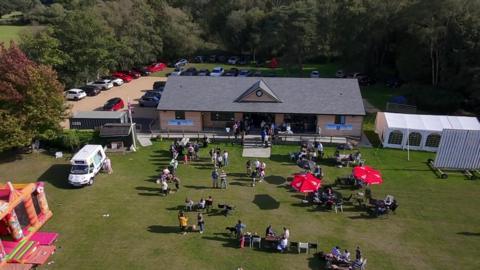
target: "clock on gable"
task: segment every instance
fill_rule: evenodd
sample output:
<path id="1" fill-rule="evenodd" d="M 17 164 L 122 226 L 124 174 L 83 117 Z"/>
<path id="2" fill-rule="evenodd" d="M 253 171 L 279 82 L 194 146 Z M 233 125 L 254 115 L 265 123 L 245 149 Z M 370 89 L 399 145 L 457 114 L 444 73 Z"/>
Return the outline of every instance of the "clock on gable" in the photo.
<path id="1" fill-rule="evenodd" d="M 259 90 L 256 91 L 256 96 L 259 97 L 261 97 L 263 95 L 263 91 Z"/>

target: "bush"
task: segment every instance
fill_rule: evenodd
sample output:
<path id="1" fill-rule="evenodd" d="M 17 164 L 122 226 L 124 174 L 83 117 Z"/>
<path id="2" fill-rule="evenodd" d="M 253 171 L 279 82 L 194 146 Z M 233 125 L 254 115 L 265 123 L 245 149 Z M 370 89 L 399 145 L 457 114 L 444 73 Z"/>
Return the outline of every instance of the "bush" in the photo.
<path id="1" fill-rule="evenodd" d="M 410 93 L 408 97 L 409 103 L 412 102 L 416 105 L 419 110 L 424 111 L 443 114 L 455 112 L 460 106 L 463 99 L 463 96 L 459 93 L 440 88 L 434 89 L 430 87 L 422 86 L 412 86 L 409 92 Z"/>
<path id="2" fill-rule="evenodd" d="M 48 148 L 55 148 L 60 150 L 71 151 L 73 152 L 77 150 L 81 147 L 86 144 L 90 144 L 99 143 L 100 141 L 99 135 L 98 131 L 88 130 L 65 130 L 54 139 L 42 142 L 42 146 L 43 145 Z"/>

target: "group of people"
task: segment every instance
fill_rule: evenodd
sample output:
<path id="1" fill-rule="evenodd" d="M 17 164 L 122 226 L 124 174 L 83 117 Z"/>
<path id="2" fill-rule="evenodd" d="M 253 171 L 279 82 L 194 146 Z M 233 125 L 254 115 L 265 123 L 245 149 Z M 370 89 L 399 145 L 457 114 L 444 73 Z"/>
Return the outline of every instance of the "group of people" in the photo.
<path id="1" fill-rule="evenodd" d="M 278 240 L 278 244 L 276 245 L 276 249 L 281 252 L 283 252 L 287 250 L 288 248 L 288 242 L 290 235 L 290 230 L 285 227 L 283 227 L 283 233 L 279 236 L 275 233 L 272 227 L 272 225 L 269 225 L 266 229 L 265 236 L 266 238 L 270 238 L 272 237 L 277 239 Z"/>
<path id="2" fill-rule="evenodd" d="M 301 159 L 309 160 L 315 162 L 317 162 L 324 157 L 324 147 L 322 143 L 318 141 L 316 141 L 312 143 L 310 142 L 304 142 L 301 144 L 300 151 L 292 156 L 292 159 L 297 160 L 303 160 Z"/>
<path id="3" fill-rule="evenodd" d="M 191 161 L 194 160 L 198 160 L 199 158 L 199 154 L 200 148 L 202 144 L 196 141 L 192 142 L 182 143 L 183 142 L 176 139 L 173 142 L 170 146 L 169 150 L 171 154 L 172 160 L 178 160 L 179 158 L 183 158 L 184 163 L 187 164 Z M 204 139 L 204 141 L 203 145 L 207 144 L 208 144 L 208 139 Z M 186 153 L 183 152 L 186 151 Z"/>
<path id="4" fill-rule="evenodd" d="M 198 203 L 194 203 L 194 201 L 188 198 L 185 199 L 185 210 L 188 211 L 195 211 L 193 210 L 200 211 L 205 210 L 208 212 L 212 206 L 213 204 L 213 200 L 212 196 L 208 196 L 208 198 L 207 199 L 201 198 Z"/>
<path id="5" fill-rule="evenodd" d="M 257 158 L 255 161 L 247 160 L 246 165 L 246 175 L 252 178 L 252 187 L 256 186 L 256 181 L 258 178 L 259 182 L 263 182 L 265 175 L 266 163 L 264 162 L 260 162 Z"/>
<path id="6" fill-rule="evenodd" d="M 182 234 L 186 234 L 188 231 L 189 226 L 188 223 L 189 218 L 188 217 L 185 213 L 184 211 L 180 210 L 178 216 L 180 231 L 181 229 Z M 205 221 L 202 213 L 200 212 L 198 213 L 197 214 L 197 220 L 198 232 L 203 233 L 205 229 Z M 196 231 L 197 230 L 196 226 L 192 226 L 192 231 Z"/>
<path id="7" fill-rule="evenodd" d="M 212 148 L 209 152 L 209 153 L 212 163 L 213 164 L 215 168 L 220 168 L 225 167 L 229 165 L 229 155 L 228 151 L 224 150 L 223 153 L 220 148 L 215 148 L 217 149 Z"/>
<path id="8" fill-rule="evenodd" d="M 356 269 L 360 269 L 365 262 L 365 261 L 362 257 L 362 253 L 359 246 L 355 250 L 355 257 L 353 261 L 350 257 L 351 255 L 349 251 L 345 248 L 343 252 L 338 245 L 332 248 L 331 252 L 325 255 L 324 258 L 327 262 L 327 269 L 340 269 L 347 270 Z"/>
<path id="9" fill-rule="evenodd" d="M 227 189 L 228 186 L 227 175 L 224 169 L 219 170 L 219 169 L 215 167 L 212 171 L 211 175 L 212 181 L 212 187 L 215 188 Z"/>
<path id="10" fill-rule="evenodd" d="M 163 196 L 167 196 L 170 192 L 171 190 L 169 186 L 169 183 L 173 183 L 175 186 L 175 192 L 177 192 L 180 188 L 180 183 L 181 183 L 180 179 L 177 175 L 173 173 L 167 168 L 162 171 L 162 172 L 155 182 L 161 186 L 161 193 Z"/>

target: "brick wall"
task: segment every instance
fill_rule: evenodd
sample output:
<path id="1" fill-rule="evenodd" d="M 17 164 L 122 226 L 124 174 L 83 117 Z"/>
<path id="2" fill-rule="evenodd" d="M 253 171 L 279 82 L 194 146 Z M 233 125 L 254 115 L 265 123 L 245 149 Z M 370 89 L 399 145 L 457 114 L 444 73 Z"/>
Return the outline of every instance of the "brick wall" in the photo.
<path id="1" fill-rule="evenodd" d="M 175 111 L 160 111 L 159 113 L 160 125 L 160 129 L 163 131 L 172 131 L 176 132 L 189 131 L 201 131 L 203 130 L 202 123 L 202 116 L 201 112 L 185 112 L 185 119 L 190 120 L 192 120 L 193 124 L 192 126 L 169 126 L 167 121 L 175 119 Z"/>
<path id="2" fill-rule="evenodd" d="M 360 137 L 362 132 L 363 116 L 346 116 L 345 123 L 347 125 L 352 125 L 352 130 L 335 130 L 327 129 L 326 125 L 335 123 L 335 115 L 317 115 L 317 132 L 319 127 L 321 130 L 321 136 L 349 136 Z"/>

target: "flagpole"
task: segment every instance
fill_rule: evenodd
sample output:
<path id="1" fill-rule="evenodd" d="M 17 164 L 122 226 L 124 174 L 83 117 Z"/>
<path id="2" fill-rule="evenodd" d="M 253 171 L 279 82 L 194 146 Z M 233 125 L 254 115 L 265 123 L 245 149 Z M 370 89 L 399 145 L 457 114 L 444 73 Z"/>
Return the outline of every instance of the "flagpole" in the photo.
<path id="1" fill-rule="evenodd" d="M 410 157 L 409 146 L 409 129 L 407 126 L 407 160 L 410 161 Z"/>
<path id="2" fill-rule="evenodd" d="M 136 149 L 136 145 L 135 130 L 132 118 L 132 113 L 130 100 L 129 97 L 127 102 L 128 106 L 128 111 L 130 122 L 131 131 L 132 135 L 133 145 L 133 149 L 132 149 L 135 153 Z"/>

